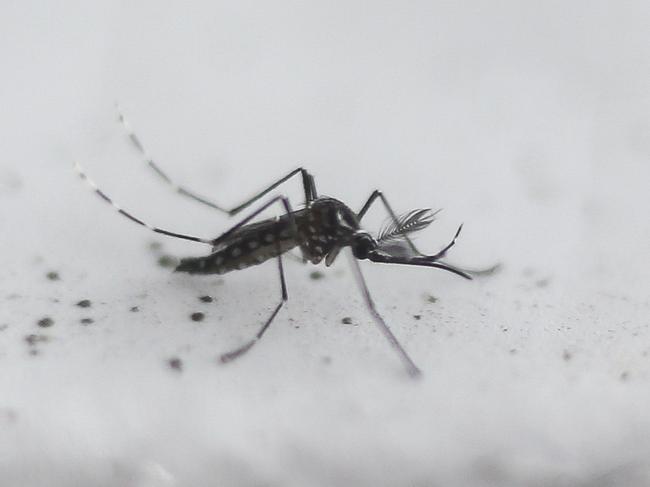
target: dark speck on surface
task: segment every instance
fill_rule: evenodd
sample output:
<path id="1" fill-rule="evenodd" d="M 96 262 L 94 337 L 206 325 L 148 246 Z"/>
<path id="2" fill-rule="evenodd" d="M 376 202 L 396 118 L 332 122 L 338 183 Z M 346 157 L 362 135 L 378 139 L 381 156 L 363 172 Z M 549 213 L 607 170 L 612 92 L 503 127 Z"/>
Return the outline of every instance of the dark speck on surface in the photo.
<path id="1" fill-rule="evenodd" d="M 428 295 L 425 295 L 425 300 L 429 303 L 436 303 L 438 300 L 438 298 L 430 294 L 426 294 Z"/>
<path id="2" fill-rule="evenodd" d="M 54 321 L 49 317 L 44 317 L 37 322 L 38 326 L 41 327 L 45 328 L 50 327 L 54 324 Z"/>
<path id="3" fill-rule="evenodd" d="M 139 312 L 139 308 L 138 306 L 134 306 L 130 308 L 130 312 Z"/>
<path id="4" fill-rule="evenodd" d="M 353 323 L 351 317 L 345 317 L 341 319 L 341 323 L 344 324 L 348 324 L 348 325 Z"/>
<path id="5" fill-rule="evenodd" d="M 199 297 L 199 300 L 204 303 L 210 303 L 214 301 L 213 297 L 212 297 L 208 295 L 204 295 Z"/>
<path id="6" fill-rule="evenodd" d="M 0 419 L 2 419 L 9 423 L 14 423 L 18 419 L 18 415 L 16 411 L 10 408 L 4 408 L 0 409 Z"/>
<path id="7" fill-rule="evenodd" d="M 83 308 L 87 308 L 91 306 L 91 301 L 87 299 L 84 299 L 76 303 L 76 306 Z"/>
<path id="8" fill-rule="evenodd" d="M 625 371 L 623 372 L 622 372 L 620 376 L 620 380 L 624 382 L 628 380 L 629 378 L 629 372 Z"/>
<path id="9" fill-rule="evenodd" d="M 535 285 L 540 288 L 543 288 L 548 287 L 549 283 L 550 283 L 550 279 L 546 278 L 542 279 L 540 279 L 536 281 L 535 280 Z"/>
<path id="10" fill-rule="evenodd" d="M 150 250 L 155 251 L 159 251 L 162 249 L 162 245 L 160 242 L 154 241 L 149 244 L 149 246 Z"/>
<path id="11" fill-rule="evenodd" d="M 34 346 L 38 343 L 41 343 L 49 341 L 49 337 L 46 335 L 32 334 L 28 334 L 24 339 L 29 346 Z"/>
<path id="12" fill-rule="evenodd" d="M 194 312 L 196 313 L 192 313 L 190 317 L 192 320 L 193 321 L 197 322 L 201 321 L 205 318 L 205 314 L 201 312 Z"/>
<path id="13" fill-rule="evenodd" d="M 311 272 L 310 271 L 309 277 L 313 280 L 319 280 L 325 277 L 325 275 L 323 272 L 316 270 Z"/>
<path id="14" fill-rule="evenodd" d="M 416 320 L 419 320 L 423 317 L 419 314 L 415 314 L 414 316 L 413 314 L 413 318 Z"/>
<path id="15" fill-rule="evenodd" d="M 60 276 L 58 272 L 54 271 L 51 271 L 46 274 L 47 279 L 54 281 L 56 281 L 60 280 Z"/>
<path id="16" fill-rule="evenodd" d="M 174 358 L 170 358 L 167 362 L 169 367 L 173 370 L 178 371 L 176 372 L 181 372 L 183 367 L 183 363 L 181 359 L 177 357 L 172 357 Z"/>
<path id="17" fill-rule="evenodd" d="M 572 353 L 567 350 L 564 350 L 562 356 L 563 360 L 568 362 L 569 361 L 572 359 Z"/>
<path id="18" fill-rule="evenodd" d="M 331 357 L 327 356 L 323 356 L 321 359 L 322 363 L 326 365 L 332 364 L 331 363 L 332 361 Z"/>
<path id="19" fill-rule="evenodd" d="M 80 323 L 86 325 L 94 323 L 94 319 L 90 318 L 82 318 L 80 321 Z"/>
<path id="20" fill-rule="evenodd" d="M 158 265 L 165 268 L 173 268 L 177 266 L 178 264 L 178 259 L 172 256 L 168 255 L 163 255 L 159 257 L 158 261 Z"/>

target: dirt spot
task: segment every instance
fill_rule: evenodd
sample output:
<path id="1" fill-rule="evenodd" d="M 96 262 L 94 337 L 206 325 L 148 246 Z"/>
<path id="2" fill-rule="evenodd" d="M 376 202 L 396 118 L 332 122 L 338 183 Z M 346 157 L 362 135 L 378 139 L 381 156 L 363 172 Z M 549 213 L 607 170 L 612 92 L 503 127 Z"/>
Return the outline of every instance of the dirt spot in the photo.
<path id="1" fill-rule="evenodd" d="M 175 268 L 178 264 L 178 259 L 172 256 L 168 255 L 163 255 L 158 258 L 158 265 L 164 268 Z"/>
<path id="2" fill-rule="evenodd" d="M 425 294 L 424 297 L 425 301 L 429 303 L 434 304 L 438 302 L 438 298 L 431 294 Z"/>
<path id="3" fill-rule="evenodd" d="M 562 356 L 563 360 L 567 362 L 571 360 L 573 358 L 573 354 L 569 351 L 568 350 L 564 350 Z"/>
<path id="4" fill-rule="evenodd" d="M 30 346 L 34 346 L 38 344 L 39 343 L 45 343 L 49 341 L 50 339 L 47 335 L 37 334 L 29 334 L 24 337 L 25 342 Z"/>
<path id="5" fill-rule="evenodd" d="M 44 328 L 51 327 L 54 323 L 53 319 L 49 317 L 45 317 L 41 319 L 37 322 L 37 324 L 38 326 Z"/>
<path id="6" fill-rule="evenodd" d="M 7 423 L 14 423 L 16 422 L 18 418 L 18 414 L 17 413 L 14 409 L 10 408 L 0 408 L 0 420 L 1 420 Z"/>
<path id="7" fill-rule="evenodd" d="M 51 280 L 52 281 L 56 281 L 60 280 L 60 276 L 58 272 L 54 271 L 49 271 L 46 275 L 47 279 Z"/>
<path id="8" fill-rule="evenodd" d="M 167 362 L 168 366 L 173 370 L 179 372 L 181 372 L 183 368 L 183 363 L 181 359 L 177 357 L 173 357 L 167 360 Z"/>
<path id="9" fill-rule="evenodd" d="M 413 315 L 413 318 L 416 320 L 421 320 L 422 316 L 423 315 L 418 314 L 414 314 L 416 315 Z"/>
<path id="10" fill-rule="evenodd" d="M 86 299 L 83 299 L 76 303 L 76 307 L 77 306 L 81 308 L 87 308 L 91 307 L 92 304 L 90 300 Z"/>
<path id="11" fill-rule="evenodd" d="M 201 312 L 195 312 L 190 315 L 191 320 L 197 322 L 203 321 L 205 317 L 205 314 Z"/>
<path id="12" fill-rule="evenodd" d="M 325 276 L 326 275 L 322 272 L 317 270 L 310 272 L 309 277 L 313 280 L 319 280 L 324 278 Z"/>
<path id="13" fill-rule="evenodd" d="M 80 321 L 81 324 L 85 325 L 89 325 L 93 323 L 94 323 L 94 319 L 86 317 L 87 318 L 82 318 Z"/>
<path id="14" fill-rule="evenodd" d="M 213 297 L 208 295 L 203 295 L 205 296 L 201 296 L 198 298 L 201 302 L 206 303 L 211 303 L 215 300 L 214 299 Z"/>
<path id="15" fill-rule="evenodd" d="M 348 325 L 353 324 L 352 318 L 350 317 L 345 317 L 341 319 L 341 323 L 344 324 Z"/>
<path id="16" fill-rule="evenodd" d="M 149 243 L 149 249 L 152 251 L 157 252 L 161 250 L 162 248 L 162 243 L 161 243 L 157 241 L 153 241 Z"/>
<path id="17" fill-rule="evenodd" d="M 139 312 L 140 310 L 138 306 L 134 306 L 132 307 L 131 307 L 129 311 L 132 312 Z"/>

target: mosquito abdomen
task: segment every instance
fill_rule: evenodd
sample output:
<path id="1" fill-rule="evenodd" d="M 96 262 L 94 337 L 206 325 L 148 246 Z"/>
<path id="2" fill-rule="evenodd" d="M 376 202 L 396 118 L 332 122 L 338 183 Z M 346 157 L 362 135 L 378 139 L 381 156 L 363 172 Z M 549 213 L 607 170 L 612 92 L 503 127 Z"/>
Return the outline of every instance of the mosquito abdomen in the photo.
<path id="1" fill-rule="evenodd" d="M 288 221 L 270 222 L 253 223 L 250 227 L 244 227 L 230 239 L 222 244 L 214 252 L 207 256 L 187 258 L 182 259 L 175 271 L 193 274 L 222 274 L 260 264 L 297 246 L 299 243 L 290 230 Z"/>

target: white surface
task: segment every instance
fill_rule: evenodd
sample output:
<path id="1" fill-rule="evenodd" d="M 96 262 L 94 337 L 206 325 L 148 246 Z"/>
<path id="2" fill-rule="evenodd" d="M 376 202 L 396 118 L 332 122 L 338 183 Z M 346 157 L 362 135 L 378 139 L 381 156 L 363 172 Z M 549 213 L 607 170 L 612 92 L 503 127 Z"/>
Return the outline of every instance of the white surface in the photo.
<path id="1" fill-rule="evenodd" d="M 648 2 L 408 2 L 267 3 L 205 4 L 4 2 L 0 8 L 2 77 L 0 83 L 0 224 L 3 271 L 0 275 L 0 477 L 2 486 L 371 485 L 616 485 L 637 486 L 650 484 L 650 265 L 649 252 L 650 46 Z M 445 243 L 462 220 L 466 228 L 452 254 L 454 262 L 476 267 L 500 260 L 506 265 L 500 276 L 469 283 L 441 271 L 362 265 L 374 296 L 391 327 L 424 372 L 422 381 L 410 381 L 364 309 L 344 258 L 319 281 L 308 278 L 313 268 L 287 262 L 290 303 L 252 353 L 224 368 L 214 358 L 252 336 L 279 296 L 273 263 L 217 279 L 173 275 L 158 266 L 148 243 L 156 239 L 172 255 L 200 255 L 203 246 L 157 238 L 118 216 L 91 194 L 73 174 L 71 161 L 78 158 L 101 186 L 125 207 L 156 224 L 181 232 L 213 237 L 232 223 L 170 192 L 139 162 L 116 122 L 112 104 L 117 98 L 157 161 L 182 182 L 228 206 L 301 163 L 312 170 L 320 190 L 359 208 L 373 189 L 382 188 L 398 210 L 445 206 L 440 220 L 418 239 L 420 247 L 433 251 Z M 45 334 L 49 341 L 28 347 L 26 335 Z M 167 367 L 171 356 L 183 359 L 181 374 Z M 376 230 L 384 215 L 376 210 L 368 227 Z M 48 330 L 35 325 L 45 315 L 55 320 Z M 286 189 L 295 202 L 301 195 L 296 182 Z M 207 312 L 201 324 L 188 319 L 193 311 Z M 94 302 L 90 310 L 73 306 L 84 297 Z M 217 298 L 210 306 L 197 301 L 205 293 Z M 51 269 L 60 272 L 60 282 L 45 279 Z M 351 316 L 355 326 L 340 324 L 344 316 Z"/>

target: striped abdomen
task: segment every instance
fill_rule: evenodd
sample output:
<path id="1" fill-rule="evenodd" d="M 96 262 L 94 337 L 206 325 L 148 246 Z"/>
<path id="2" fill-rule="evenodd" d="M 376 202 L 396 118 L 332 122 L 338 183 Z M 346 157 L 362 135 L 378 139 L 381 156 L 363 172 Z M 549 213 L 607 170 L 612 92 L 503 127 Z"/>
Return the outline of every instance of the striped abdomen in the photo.
<path id="1" fill-rule="evenodd" d="M 287 217 L 283 216 L 277 220 L 268 220 L 244 226 L 236 232 L 220 245 L 209 256 L 182 259 L 175 271 L 180 272 L 187 272 L 191 274 L 223 274 L 233 270 L 237 270 L 260 264 L 271 258 L 275 257 L 299 245 L 291 229 L 291 224 Z"/>

